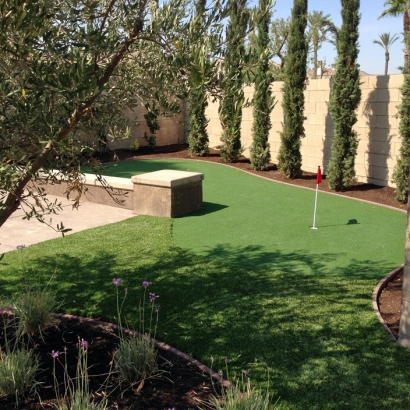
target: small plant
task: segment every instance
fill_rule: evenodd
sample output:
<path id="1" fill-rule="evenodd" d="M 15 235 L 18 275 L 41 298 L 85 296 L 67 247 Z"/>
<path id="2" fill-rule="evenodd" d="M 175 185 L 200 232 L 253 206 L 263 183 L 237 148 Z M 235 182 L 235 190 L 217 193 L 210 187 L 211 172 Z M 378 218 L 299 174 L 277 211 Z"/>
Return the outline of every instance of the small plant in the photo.
<path id="1" fill-rule="evenodd" d="M 19 346 L 18 341 L 17 326 L 16 322 L 11 314 L 11 306 L 7 308 L 0 308 L 0 314 L 3 320 L 3 326 L 0 341 L 0 371 L 0 396 L 15 395 L 17 405 L 18 403 L 18 396 L 30 389 L 32 392 L 39 384 L 36 380 L 36 376 L 39 370 L 39 363 L 37 358 L 28 348 L 24 343 Z"/>
<path id="2" fill-rule="evenodd" d="M 139 148 L 139 144 L 137 140 L 135 140 L 129 147 L 130 150 L 133 151 L 137 151 Z"/>
<path id="3" fill-rule="evenodd" d="M 39 384 L 36 380 L 36 376 L 39 370 L 39 363 L 37 359 L 27 347 L 22 346 L 19 348 L 12 349 L 6 348 L 6 352 L 0 349 L 0 396 L 12 395 L 14 394 L 16 398 L 16 403 L 18 403 L 18 396 L 23 393 L 29 390 L 29 389 L 33 391 Z"/>
<path id="4" fill-rule="evenodd" d="M 149 303 L 151 304 L 150 321 L 147 333 L 145 333 L 145 306 L 147 289 L 152 283 L 147 281 L 143 281 L 144 293 L 142 304 L 140 307 L 140 334 L 128 337 L 124 336 L 121 326 L 121 313 L 124 302 L 127 295 L 127 290 L 120 306 L 118 286 L 122 283 L 122 279 L 115 277 L 112 281 L 116 288 L 117 302 L 117 310 L 119 329 L 120 342 L 118 347 L 114 354 L 114 367 L 119 377 L 120 381 L 126 381 L 132 384 L 143 384 L 146 379 L 158 375 L 157 354 L 154 341 L 158 320 L 158 315 L 159 307 L 155 305 L 155 300 L 160 297 L 154 293 L 149 292 Z M 156 313 L 156 322 L 154 328 L 154 338 L 151 337 L 153 317 L 154 310 Z"/>
<path id="5" fill-rule="evenodd" d="M 272 398 L 268 388 L 266 392 L 252 387 L 250 378 L 249 377 L 249 371 L 243 371 L 241 377 L 236 379 L 235 384 L 227 388 L 222 386 L 221 395 L 216 396 L 214 395 L 210 403 L 205 403 L 206 409 L 223 410 L 270 410 L 277 408 L 276 403 L 272 404 Z M 228 379 L 228 359 L 225 357 L 226 376 Z M 213 358 L 211 360 L 213 364 Z M 223 373 L 221 370 L 221 376 Z"/>
<path id="6" fill-rule="evenodd" d="M 59 305 L 56 301 L 54 295 L 45 290 L 29 288 L 26 292 L 20 295 L 13 304 L 13 311 L 19 323 L 19 334 L 27 333 L 29 335 L 33 335 L 37 333 L 41 334 L 43 330 L 52 325 L 56 325 L 57 321 L 53 313 Z"/>
<path id="7" fill-rule="evenodd" d="M 270 391 L 264 392 L 251 386 L 250 378 L 243 384 L 237 382 L 235 386 L 222 390 L 222 394 L 221 397 L 214 397 L 211 403 L 215 410 L 267 410 L 275 408 L 271 403 Z"/>
<path id="8" fill-rule="evenodd" d="M 149 147 L 153 149 L 154 148 L 156 147 L 156 136 L 154 135 L 148 135 L 145 131 L 143 137 L 146 141 Z"/>
<path id="9" fill-rule="evenodd" d="M 160 111 L 159 107 L 154 102 L 152 105 L 149 103 L 145 104 L 145 108 L 147 109 L 147 113 L 143 115 L 145 119 L 151 135 L 148 135 L 145 131 L 143 137 L 147 142 L 148 146 L 151 148 L 156 148 L 156 133 L 160 128 L 158 117 L 159 117 Z"/>
<path id="10" fill-rule="evenodd" d="M 115 369 L 120 377 L 120 380 L 124 380 L 132 384 L 143 382 L 146 379 L 153 376 L 158 372 L 157 359 L 157 354 L 154 342 L 149 335 L 143 335 L 121 339 L 118 349 L 115 351 L 114 356 Z"/>
<path id="11" fill-rule="evenodd" d="M 66 388 L 65 396 L 61 399 L 55 375 L 56 374 L 55 369 L 56 361 L 61 353 L 54 350 L 50 353 L 53 359 L 54 389 L 58 399 L 58 403 L 55 407 L 59 410 L 103 410 L 107 409 L 107 401 L 104 396 L 101 401 L 94 401 L 89 388 L 88 361 L 88 342 L 82 338 L 78 343 L 78 359 L 75 378 L 73 379 L 68 375 L 67 364 L 65 364 L 64 383 Z"/>

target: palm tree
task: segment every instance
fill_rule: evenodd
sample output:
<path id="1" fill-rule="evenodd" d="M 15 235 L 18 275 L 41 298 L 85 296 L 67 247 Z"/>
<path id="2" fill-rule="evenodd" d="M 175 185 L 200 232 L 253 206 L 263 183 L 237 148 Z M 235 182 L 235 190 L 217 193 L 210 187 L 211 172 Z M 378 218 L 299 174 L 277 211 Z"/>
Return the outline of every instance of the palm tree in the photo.
<path id="1" fill-rule="evenodd" d="M 380 40 L 374 40 L 373 43 L 380 45 L 385 51 L 385 66 L 384 75 L 388 75 L 389 52 L 389 49 L 392 44 L 399 38 L 396 33 L 392 36 L 394 37 L 390 37 L 390 33 L 384 33 L 380 35 L 379 34 Z"/>
<path id="2" fill-rule="evenodd" d="M 314 67 L 313 78 L 316 78 L 318 65 L 318 59 L 317 54 L 323 42 L 328 40 L 328 34 L 336 34 L 336 27 L 330 19 L 330 15 L 323 15 L 323 12 L 314 11 L 308 14 L 307 19 L 308 30 L 307 37 L 308 44 L 312 43 L 313 57 L 313 63 Z"/>
<path id="3" fill-rule="evenodd" d="M 408 33 L 410 30 L 410 0 L 387 0 L 384 4 L 385 9 L 378 19 L 388 16 L 397 17 L 403 15 L 403 23 L 404 45 L 404 71 L 406 71 L 408 67 L 408 54 L 407 41 L 406 41 Z"/>

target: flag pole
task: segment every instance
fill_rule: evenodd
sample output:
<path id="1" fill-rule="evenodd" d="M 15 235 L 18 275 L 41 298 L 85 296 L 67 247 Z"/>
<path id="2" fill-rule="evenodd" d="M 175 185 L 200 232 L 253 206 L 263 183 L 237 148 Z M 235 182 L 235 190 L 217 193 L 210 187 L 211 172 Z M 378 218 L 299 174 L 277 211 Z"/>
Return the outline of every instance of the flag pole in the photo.
<path id="1" fill-rule="evenodd" d="M 316 213 L 317 207 L 318 189 L 319 185 L 322 181 L 321 169 L 319 165 L 318 168 L 316 182 L 316 191 L 315 198 L 314 211 L 313 226 L 310 228 L 315 230 L 319 228 L 316 227 Z"/>

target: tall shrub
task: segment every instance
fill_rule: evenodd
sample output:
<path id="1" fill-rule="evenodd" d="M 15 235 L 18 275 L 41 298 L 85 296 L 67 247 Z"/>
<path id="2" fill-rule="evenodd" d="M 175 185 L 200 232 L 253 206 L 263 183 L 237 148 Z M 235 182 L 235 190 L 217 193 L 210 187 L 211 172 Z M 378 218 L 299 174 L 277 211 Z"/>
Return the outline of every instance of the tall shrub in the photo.
<path id="1" fill-rule="evenodd" d="M 360 18 L 359 12 L 360 0 L 342 0 L 342 26 L 337 35 L 337 57 L 336 70 L 332 85 L 330 101 L 330 111 L 334 124 L 334 134 L 331 149 L 331 156 L 327 171 L 327 180 L 330 188 L 337 191 L 341 191 L 349 188 L 355 177 L 355 171 L 354 166 L 358 143 L 357 133 L 352 128 L 357 121 L 356 110 L 360 102 L 361 96 L 359 72 L 359 67 L 357 63 L 358 51 L 358 29 Z"/>
<path id="2" fill-rule="evenodd" d="M 305 136 L 304 125 L 304 92 L 306 78 L 307 52 L 307 43 L 305 37 L 305 31 L 307 23 L 307 0 L 294 0 L 294 6 L 292 10 L 292 18 L 288 43 L 288 47 L 287 56 L 285 60 L 285 76 L 283 90 L 283 101 L 284 121 L 283 130 L 280 135 L 281 141 L 278 158 L 280 170 L 284 173 L 287 178 L 296 178 L 300 177 L 302 173 L 301 168 L 302 159 L 300 151 L 301 139 Z"/>
<path id="3" fill-rule="evenodd" d="M 270 84 L 273 78 L 269 66 L 270 55 L 269 50 L 269 27 L 271 14 L 269 8 L 270 0 L 260 0 L 259 5 L 259 9 L 260 17 L 257 25 L 256 52 L 259 57 L 256 69 L 255 78 L 254 108 L 253 111 L 253 125 L 252 129 L 253 141 L 250 151 L 250 158 L 253 170 L 263 170 L 267 168 L 270 161 L 270 146 L 268 142 L 269 132 L 271 125 L 270 114 L 273 108 L 274 98 L 270 89 Z"/>
<path id="4" fill-rule="evenodd" d="M 243 68 L 245 57 L 245 51 L 244 40 L 248 26 L 249 16 L 249 12 L 247 8 L 247 0 L 229 0 L 230 13 L 230 17 L 226 32 L 226 39 L 227 45 L 224 57 L 224 64 L 223 79 L 221 83 L 222 95 L 222 99 L 219 108 L 219 113 L 222 129 L 222 134 L 221 139 L 222 143 L 219 147 L 222 159 L 227 162 L 236 162 L 243 150 L 241 143 L 241 131 L 242 109 L 244 103 L 243 80 Z"/>
<path id="5" fill-rule="evenodd" d="M 407 202 L 408 197 L 410 164 L 410 74 L 407 70 L 404 76 L 404 81 L 402 87 L 400 88 L 401 94 L 401 103 L 398 108 L 398 112 L 400 120 L 399 127 L 399 131 L 401 139 L 401 145 L 399 154 L 393 175 L 393 181 L 396 185 L 396 199 L 403 203 Z M 410 42 L 410 36 L 407 37 L 407 48 L 409 48 Z"/>
<path id="6" fill-rule="evenodd" d="M 207 131 L 207 125 L 209 121 L 206 117 L 205 111 L 208 104 L 205 83 L 206 79 L 205 77 L 207 62 L 206 54 L 203 48 L 199 47 L 193 51 L 194 66 L 198 68 L 195 73 L 191 74 L 189 86 L 188 100 L 190 109 L 190 133 L 188 138 L 189 146 L 189 150 L 192 155 L 199 156 L 204 156 L 208 153 L 209 139 Z M 193 26 L 200 28 L 204 23 L 204 18 L 206 11 L 206 0 L 198 0 L 196 3 L 196 11 Z M 200 34 L 201 30 L 197 30 L 198 35 L 193 40 L 196 42 L 201 42 Z"/>

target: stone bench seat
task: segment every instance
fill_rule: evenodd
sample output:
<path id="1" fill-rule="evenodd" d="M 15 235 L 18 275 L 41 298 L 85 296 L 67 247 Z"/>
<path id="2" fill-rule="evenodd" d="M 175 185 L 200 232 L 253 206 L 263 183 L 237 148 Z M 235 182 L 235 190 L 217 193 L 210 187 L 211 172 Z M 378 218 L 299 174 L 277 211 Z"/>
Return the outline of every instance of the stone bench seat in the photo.
<path id="1" fill-rule="evenodd" d="M 201 209 L 202 205 L 202 182 L 205 174 L 193 172 L 173 170 L 161 170 L 144 174 L 134 176 L 130 179 L 134 185 L 133 193 L 134 197 L 134 214 L 171 217 L 175 217 Z"/>

